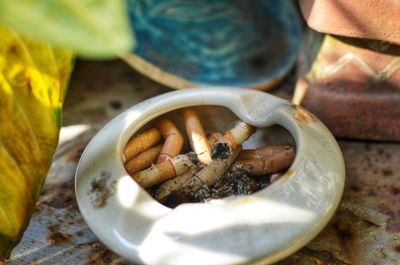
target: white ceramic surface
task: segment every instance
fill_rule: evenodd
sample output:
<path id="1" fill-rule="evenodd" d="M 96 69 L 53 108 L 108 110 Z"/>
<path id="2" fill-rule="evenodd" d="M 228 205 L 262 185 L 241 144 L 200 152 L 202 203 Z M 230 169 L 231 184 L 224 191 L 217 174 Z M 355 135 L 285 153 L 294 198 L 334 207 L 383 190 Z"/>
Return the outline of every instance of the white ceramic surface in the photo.
<path id="1" fill-rule="evenodd" d="M 342 156 L 336 141 L 325 126 L 311 114 L 301 108 L 295 107 L 286 101 L 262 92 L 247 89 L 211 88 L 191 89 L 167 93 L 147 100 L 127 110 L 108 123 L 91 141 L 82 155 L 76 174 L 76 195 L 80 211 L 87 223 L 100 240 L 118 254 L 136 263 L 143 264 L 173 265 L 236 264 L 250 263 L 255 264 L 271 264 L 291 254 L 306 244 L 322 230 L 332 216 L 339 203 L 343 191 L 345 170 Z M 251 195 L 202 203 L 183 204 L 174 209 L 167 208 L 153 199 L 126 174 L 121 158 L 122 150 L 130 136 L 151 120 L 164 113 L 183 107 L 198 105 L 214 105 L 227 107 L 241 119 L 257 127 L 266 127 L 277 124 L 287 129 L 292 135 L 296 143 L 297 152 L 295 161 L 285 175 L 268 187 Z M 106 180 L 110 195 L 103 207 L 96 207 L 90 193 L 93 181 L 103 175 L 111 176 Z"/>

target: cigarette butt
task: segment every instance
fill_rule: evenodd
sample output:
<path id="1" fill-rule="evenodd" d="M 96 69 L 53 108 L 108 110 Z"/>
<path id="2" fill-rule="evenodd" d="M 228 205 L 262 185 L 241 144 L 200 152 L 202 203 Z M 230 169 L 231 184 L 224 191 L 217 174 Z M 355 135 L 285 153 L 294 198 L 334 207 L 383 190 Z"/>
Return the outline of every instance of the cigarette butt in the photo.
<path id="1" fill-rule="evenodd" d="M 275 154 L 286 150 L 291 148 L 291 146 L 289 145 L 279 144 L 281 145 L 274 145 L 263 147 L 262 147 L 255 149 L 242 150 L 237 159 L 238 160 L 247 160 L 260 159 L 265 157 L 274 155 Z"/>
<path id="2" fill-rule="evenodd" d="M 225 159 L 231 154 L 246 140 L 256 131 L 256 128 L 242 121 L 238 122 L 232 129 L 223 135 L 223 138 L 218 141 L 213 145 L 212 152 L 212 159 Z"/>
<path id="3" fill-rule="evenodd" d="M 307 78 L 302 78 L 297 80 L 294 91 L 292 99 L 292 103 L 296 105 L 301 105 L 301 103 L 303 99 L 306 94 L 310 84 Z"/>
<path id="4" fill-rule="evenodd" d="M 223 134 L 222 134 L 218 132 L 214 132 L 210 134 L 208 138 L 209 145 L 212 146 L 218 141 L 222 139 L 223 138 Z"/>
<path id="5" fill-rule="evenodd" d="M 152 166 L 149 168 L 141 171 L 132 176 L 138 183 L 140 185 L 144 188 L 148 188 L 155 185 L 165 181 L 176 176 L 184 173 L 190 169 L 193 164 L 187 155 L 179 155 L 175 157 Z"/>
<path id="6" fill-rule="evenodd" d="M 156 121 L 156 126 L 160 131 L 162 135 L 165 140 L 163 147 L 156 163 L 160 163 L 176 156 L 181 152 L 184 143 L 184 139 L 182 135 L 173 123 L 169 119 L 165 118 L 161 118 Z"/>
<path id="7" fill-rule="evenodd" d="M 195 109 L 191 108 L 184 108 L 182 111 L 185 126 L 192 149 L 195 153 L 199 161 L 206 164 L 211 161 L 211 148 L 206 137 L 204 130 L 198 115 Z"/>
<path id="8" fill-rule="evenodd" d="M 190 194 L 194 194 L 205 185 L 210 186 L 219 180 L 226 172 L 235 160 L 241 151 L 240 145 L 228 158 L 221 160 L 213 160 L 207 165 L 194 175 L 189 181 L 185 183 L 184 188 L 185 192 Z"/>
<path id="9" fill-rule="evenodd" d="M 290 147 L 282 151 L 269 156 L 264 157 L 260 159 L 244 160 L 236 162 L 234 166 L 237 166 L 241 168 L 248 174 L 251 176 L 259 176 L 274 173 L 282 170 L 290 166 L 294 160 L 295 154 L 294 148 Z"/>
<path id="10" fill-rule="evenodd" d="M 143 152 L 132 158 L 132 159 L 125 163 L 125 167 L 128 173 L 131 175 L 139 171 L 149 167 L 154 163 L 156 162 L 159 155 L 162 149 L 162 145 L 158 145 L 156 146 L 151 148 Z"/>
<path id="11" fill-rule="evenodd" d="M 197 167 L 194 165 L 185 173 L 180 175 L 166 181 L 161 184 L 156 191 L 154 197 L 159 201 L 164 201 L 169 195 L 182 189 L 183 185 L 192 178 L 196 171 L 197 171 Z"/>
<path id="12" fill-rule="evenodd" d="M 124 162 L 131 160 L 132 158 L 138 154 L 143 152 L 155 145 L 159 142 L 161 138 L 161 134 L 160 133 L 156 128 L 153 128 L 143 133 L 138 135 L 134 135 L 128 142 L 125 147 L 123 153 L 123 158 Z"/>

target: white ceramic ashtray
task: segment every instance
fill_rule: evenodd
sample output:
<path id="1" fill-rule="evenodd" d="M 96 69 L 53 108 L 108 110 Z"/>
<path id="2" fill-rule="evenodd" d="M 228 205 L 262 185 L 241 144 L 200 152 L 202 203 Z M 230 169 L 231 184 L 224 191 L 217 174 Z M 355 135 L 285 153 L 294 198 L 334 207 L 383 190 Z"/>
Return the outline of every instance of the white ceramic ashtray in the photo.
<path id="1" fill-rule="evenodd" d="M 80 212 L 89 226 L 101 241 L 118 254 L 137 264 L 175 265 L 254 264 L 271 264 L 295 252 L 317 235 L 329 221 L 338 205 L 343 191 L 345 174 L 343 158 L 335 139 L 324 125 L 309 112 L 286 101 L 265 93 L 246 89 L 210 87 L 177 91 L 157 96 L 132 107 L 112 120 L 93 138 L 82 155 L 76 174 L 76 194 Z M 227 131 L 237 118 L 259 129 L 242 148 L 253 148 L 261 145 L 292 142 L 297 150 L 294 161 L 286 172 L 269 186 L 249 195 L 232 197 L 200 203 L 184 203 L 173 209 L 165 206 L 154 199 L 130 177 L 124 167 L 122 152 L 130 137 L 150 124 L 158 116 L 172 112 L 170 119 L 174 119 L 173 110 L 196 105 L 204 121 L 206 131 Z"/>

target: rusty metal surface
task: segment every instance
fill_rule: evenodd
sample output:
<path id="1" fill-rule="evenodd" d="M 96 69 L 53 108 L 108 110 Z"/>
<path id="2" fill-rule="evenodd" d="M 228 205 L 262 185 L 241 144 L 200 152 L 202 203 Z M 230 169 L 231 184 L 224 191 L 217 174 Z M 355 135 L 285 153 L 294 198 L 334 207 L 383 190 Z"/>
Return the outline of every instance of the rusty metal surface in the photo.
<path id="1" fill-rule="evenodd" d="M 342 265 L 346 264 L 363 265 L 400 264 L 400 145 L 388 143 L 372 143 L 339 141 L 346 163 L 346 183 L 344 195 L 339 209 L 330 223 L 317 238 L 296 254 L 278 264 L 334 264 Z"/>
<path id="2" fill-rule="evenodd" d="M 146 98 L 169 91 L 162 86 L 154 83 L 134 72 L 121 62 L 111 61 L 109 62 L 79 62 L 73 75 L 64 110 L 64 132 L 76 126 L 81 126 L 79 133 L 69 138 L 63 136 L 47 179 L 46 184 L 36 208 L 32 221 L 21 242 L 13 252 L 9 264 L 129 264 L 124 259 L 113 253 L 98 241 L 82 219 L 75 202 L 73 177 L 77 163 L 84 148 L 92 136 L 110 119 L 128 107 Z M 346 161 L 347 173 L 346 186 L 343 200 L 337 214 L 325 230 L 308 245 L 279 264 L 284 265 L 293 264 L 297 265 L 320 264 L 389 265 L 400 264 L 400 144 L 390 143 L 376 143 L 339 141 Z M 292 77 L 271 93 L 288 98 L 290 88 L 294 81 Z"/>

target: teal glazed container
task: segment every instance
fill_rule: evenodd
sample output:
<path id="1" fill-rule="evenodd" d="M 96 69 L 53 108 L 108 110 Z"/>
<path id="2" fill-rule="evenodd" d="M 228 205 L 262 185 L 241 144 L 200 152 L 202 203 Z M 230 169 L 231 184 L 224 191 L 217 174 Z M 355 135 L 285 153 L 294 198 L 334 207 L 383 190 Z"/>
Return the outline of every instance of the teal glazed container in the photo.
<path id="1" fill-rule="evenodd" d="M 301 40 L 302 27 L 297 9 L 291 0 L 272 0 L 268 1 L 256 0 L 247 1 L 235 0 L 221 0 L 217 1 L 207 0 L 194 1 L 174 0 L 158 1 L 128 0 L 129 13 L 137 44 L 131 54 L 127 54 L 122 56 L 131 66 L 155 80 L 173 88 L 182 88 L 206 85 L 248 87 L 266 89 L 276 84 L 288 73 L 295 63 Z"/>

